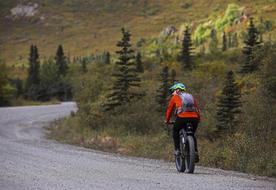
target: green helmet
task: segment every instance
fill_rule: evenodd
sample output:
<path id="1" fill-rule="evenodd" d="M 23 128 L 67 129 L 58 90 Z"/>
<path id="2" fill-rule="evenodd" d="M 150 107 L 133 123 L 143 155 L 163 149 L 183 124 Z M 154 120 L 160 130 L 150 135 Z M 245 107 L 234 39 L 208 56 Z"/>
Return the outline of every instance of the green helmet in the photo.
<path id="1" fill-rule="evenodd" d="M 184 84 L 182 83 L 177 83 L 173 85 L 170 89 L 171 93 L 172 92 L 176 90 L 179 89 L 183 91 L 186 91 L 186 88 Z"/>

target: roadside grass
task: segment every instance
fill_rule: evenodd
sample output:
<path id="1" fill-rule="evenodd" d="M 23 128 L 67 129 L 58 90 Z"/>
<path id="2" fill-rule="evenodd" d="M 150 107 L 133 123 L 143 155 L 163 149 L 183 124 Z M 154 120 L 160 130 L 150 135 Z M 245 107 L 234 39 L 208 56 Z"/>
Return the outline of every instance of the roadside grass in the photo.
<path id="1" fill-rule="evenodd" d="M 157 133 L 152 133 L 141 135 L 130 133 L 126 135 L 124 130 L 120 128 L 114 128 L 92 129 L 88 127 L 80 127 L 78 115 L 61 120 L 55 121 L 47 128 L 48 132 L 48 138 L 56 140 L 60 142 L 84 147 L 102 151 L 117 153 L 124 155 L 148 158 L 165 160 L 170 161 L 174 161 L 173 150 L 173 142 L 171 134 L 166 131 L 160 131 Z M 199 135 L 198 138 L 198 143 L 200 159 L 199 165 L 224 169 L 229 170 L 235 170 L 243 172 L 274 177 L 276 177 L 275 168 L 275 152 L 273 157 L 269 151 L 261 153 L 263 155 L 257 158 L 255 155 L 261 152 L 260 147 L 252 147 L 253 142 L 248 142 L 250 139 L 238 133 L 235 137 L 228 137 L 222 142 L 221 140 L 214 142 L 208 140 Z M 270 146 L 266 148 L 273 150 L 276 148 Z"/>
<path id="2" fill-rule="evenodd" d="M 59 142 L 82 146 L 88 148 L 104 151 L 118 153 L 131 156 L 144 157 L 148 158 L 168 160 L 173 161 L 173 142 L 171 136 L 165 131 L 160 131 L 157 133 L 153 133 L 145 135 L 139 135 L 130 133 L 126 135 L 124 130 L 119 128 L 115 129 L 101 129 L 95 130 L 85 127 L 80 127 L 79 124 L 78 117 L 65 118 L 66 119 L 53 122 L 47 129 L 49 131 L 48 138 L 57 140 Z"/>

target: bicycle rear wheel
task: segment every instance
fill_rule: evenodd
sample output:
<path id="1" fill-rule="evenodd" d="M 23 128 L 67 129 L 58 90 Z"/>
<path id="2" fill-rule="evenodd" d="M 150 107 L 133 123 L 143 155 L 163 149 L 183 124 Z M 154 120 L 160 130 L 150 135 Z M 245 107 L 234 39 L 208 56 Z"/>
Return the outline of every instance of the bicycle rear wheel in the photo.
<path id="1" fill-rule="evenodd" d="M 195 145 L 194 138 L 192 136 L 188 136 L 187 141 L 187 143 L 185 147 L 185 162 L 184 160 L 185 164 L 184 164 L 185 166 L 185 173 L 192 173 L 194 172 L 195 164 Z"/>

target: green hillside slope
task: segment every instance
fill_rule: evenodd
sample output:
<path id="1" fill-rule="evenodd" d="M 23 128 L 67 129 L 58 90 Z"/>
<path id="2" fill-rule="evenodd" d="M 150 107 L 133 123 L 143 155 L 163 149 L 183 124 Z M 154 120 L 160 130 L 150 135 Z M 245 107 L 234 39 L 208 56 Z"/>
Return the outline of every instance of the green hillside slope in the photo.
<path id="1" fill-rule="evenodd" d="M 276 4 L 275 0 L 227 0 L 223 1 L 217 0 L 157 0 L 119 0 L 115 1 L 109 0 L 88 0 L 84 1 L 72 0 L 46 0 L 42 2 L 37 0 L 27 1 L 23 0 L 19 1 L 13 0 L 8 1 L 0 0 L 0 56 L 9 64 L 21 64 L 27 60 L 29 48 L 30 44 L 35 43 L 39 48 L 41 57 L 52 55 L 58 44 L 64 44 L 65 50 L 70 56 L 85 55 L 106 50 L 111 51 L 115 49 L 115 44 L 120 35 L 120 29 L 123 25 L 132 31 L 134 42 L 143 37 L 156 36 L 167 26 L 172 25 L 178 28 L 184 23 L 193 23 L 196 25 L 211 17 L 221 17 L 229 3 L 235 3 L 245 8 L 246 12 L 255 16 L 261 16 L 266 19 L 275 20 L 276 12 Z M 36 15 L 28 17 L 22 16 L 17 17 L 11 16 L 11 9 L 20 4 L 27 5 L 32 5 L 37 4 Z"/>

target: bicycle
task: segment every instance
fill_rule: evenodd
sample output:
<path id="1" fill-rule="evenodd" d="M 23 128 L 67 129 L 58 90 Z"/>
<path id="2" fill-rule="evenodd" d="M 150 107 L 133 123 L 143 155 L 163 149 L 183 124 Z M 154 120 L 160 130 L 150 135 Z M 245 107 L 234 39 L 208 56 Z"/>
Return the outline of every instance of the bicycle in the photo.
<path id="1" fill-rule="evenodd" d="M 179 131 L 180 145 L 180 154 L 176 155 L 175 156 L 175 162 L 176 168 L 178 172 L 193 173 L 195 168 L 195 145 L 194 136 L 193 127 L 191 123 L 187 123 L 186 130 L 183 128 Z M 174 124 L 174 122 L 170 122 L 169 124 Z"/>

